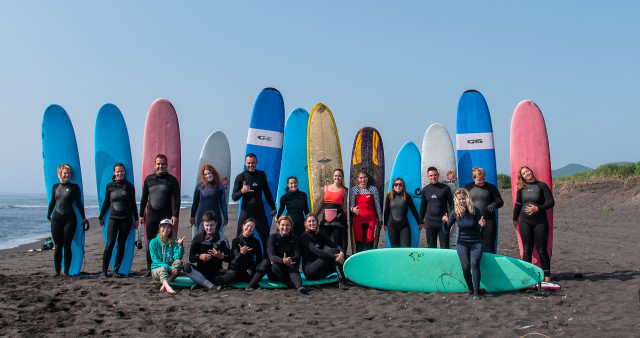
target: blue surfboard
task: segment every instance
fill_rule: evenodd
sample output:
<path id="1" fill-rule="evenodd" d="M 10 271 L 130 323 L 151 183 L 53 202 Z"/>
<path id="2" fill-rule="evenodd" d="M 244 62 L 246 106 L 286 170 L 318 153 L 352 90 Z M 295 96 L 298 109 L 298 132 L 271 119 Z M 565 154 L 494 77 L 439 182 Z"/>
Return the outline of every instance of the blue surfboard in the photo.
<path id="1" fill-rule="evenodd" d="M 457 141 L 458 174 L 459 186 L 463 187 L 467 184 L 473 182 L 472 175 L 471 177 L 473 167 L 483 168 L 486 172 L 486 181 L 497 186 L 497 175 L 495 151 L 491 119 L 487 104 L 482 94 L 475 90 L 468 90 L 462 94 L 458 104 L 456 137 Z M 498 233 L 496 230 L 496 245 L 495 249 L 497 253 Z M 496 228 L 498 225 L 498 212 L 496 209 Z"/>
<path id="2" fill-rule="evenodd" d="M 406 191 L 411 197 L 417 210 L 419 211 L 421 200 L 421 157 L 420 152 L 417 147 L 413 142 L 406 142 L 397 154 L 389 180 L 389 193 L 393 188 L 393 181 L 397 178 L 402 178 L 405 183 L 405 187 Z M 420 231 L 418 228 L 418 222 L 408 209 L 408 216 L 411 234 L 411 247 L 418 247 L 420 236 Z M 386 237 L 387 248 L 391 247 L 388 234 L 387 232 Z"/>
<path id="3" fill-rule="evenodd" d="M 99 208 L 102 208 L 105 197 L 107 183 L 112 182 L 113 170 L 113 166 L 117 163 L 123 163 L 126 171 L 126 179 L 135 186 L 130 142 L 127 127 L 121 112 L 115 105 L 108 103 L 102 106 L 99 111 L 96 119 L 95 134 L 95 158 L 96 180 Z M 135 233 L 136 229 L 133 226 L 127 237 L 123 260 L 120 267 L 116 270 L 115 262 L 116 250 L 115 246 L 110 261 L 112 268 L 120 273 L 125 275 L 129 274 L 134 254 Z M 103 236 L 106 245 L 107 237 L 108 222 L 110 210 L 108 210 L 104 218 L 105 224 L 102 228 Z M 135 216 L 132 213 L 131 218 Z"/>
<path id="4" fill-rule="evenodd" d="M 286 193 L 285 189 L 288 177 L 295 176 L 298 180 L 298 190 L 305 192 L 309 197 L 309 184 L 307 160 L 307 129 L 309 117 L 309 113 L 303 108 L 296 108 L 288 117 L 285 124 L 282 157 L 279 181 L 278 186 L 276 204 L 280 209 L 280 198 Z M 309 200 L 307 200 L 308 206 L 310 209 Z"/>
<path id="5" fill-rule="evenodd" d="M 281 94 L 276 88 L 265 88 L 259 94 L 254 105 L 253 111 L 247 138 L 247 143 L 245 155 L 251 153 L 256 154 L 258 162 L 257 169 L 264 171 L 266 175 L 270 191 L 275 200 L 277 191 L 282 155 L 282 151 L 284 132 L 284 102 Z M 272 218 L 268 216 L 272 210 L 263 195 L 263 202 L 270 229 L 271 227 Z M 254 236 L 259 237 L 256 232 Z M 240 207 L 242 202 L 241 198 Z"/>
<path id="6" fill-rule="evenodd" d="M 84 198 L 82 186 L 82 176 L 77 144 L 73 127 L 68 115 L 61 106 L 53 104 L 46 108 L 43 118 L 42 127 L 42 145 L 43 163 L 45 180 L 48 202 L 50 202 L 52 197 L 52 190 L 54 185 L 60 182 L 57 173 L 57 167 L 65 162 L 70 165 L 72 169 L 72 175 L 70 182 L 77 184 L 80 188 L 82 197 L 82 202 L 84 205 Z M 80 273 L 82 266 L 84 251 L 84 232 L 81 224 L 82 220 L 80 213 L 74 203 L 73 208 L 76 214 L 77 224 L 73 240 L 71 245 L 72 255 L 72 259 L 68 274 L 74 276 Z M 64 270 L 64 262 L 62 267 Z"/>

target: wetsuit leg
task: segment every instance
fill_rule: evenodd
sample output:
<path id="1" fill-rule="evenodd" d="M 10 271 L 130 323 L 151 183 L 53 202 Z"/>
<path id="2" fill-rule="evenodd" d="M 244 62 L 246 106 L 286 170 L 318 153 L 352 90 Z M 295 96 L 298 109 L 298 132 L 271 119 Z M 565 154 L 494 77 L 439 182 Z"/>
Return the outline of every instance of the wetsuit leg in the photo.
<path id="1" fill-rule="evenodd" d="M 399 229 L 394 228 L 396 227 L 389 226 L 387 232 L 389 238 L 390 244 L 390 246 L 394 248 L 400 246 L 400 233 Z"/>
<path id="2" fill-rule="evenodd" d="M 485 247 L 486 252 L 495 254 L 495 242 L 497 229 L 496 225 L 496 221 L 493 219 L 485 219 L 485 223 L 486 221 L 484 233 L 482 234 L 484 249 Z"/>
<path id="3" fill-rule="evenodd" d="M 63 244 L 64 232 L 64 216 L 54 213 L 51 220 L 51 227 L 52 239 L 54 243 L 54 266 L 56 274 L 60 274 L 62 261 Z"/>
<path id="4" fill-rule="evenodd" d="M 437 245 L 438 233 L 441 229 L 440 230 L 441 225 L 439 224 L 435 225 L 428 223 L 426 224 L 425 233 L 428 248 L 437 248 Z"/>
<path id="5" fill-rule="evenodd" d="M 237 228 L 237 232 L 236 237 L 239 236 L 242 231 L 242 226 L 245 220 L 249 218 L 249 216 L 248 212 L 247 212 L 243 210 L 242 209 L 238 217 Z"/>
<path id="6" fill-rule="evenodd" d="M 480 278 L 481 280 L 480 262 L 482 257 L 483 249 L 483 243 L 474 243 L 471 247 L 470 257 L 471 259 L 471 264 L 473 280 L 473 287 L 474 293 L 478 294 L 480 290 Z"/>
<path id="7" fill-rule="evenodd" d="M 259 282 L 264 276 L 266 274 L 271 271 L 271 263 L 269 259 L 263 259 L 263 261 L 259 264 L 258 265 L 254 274 L 249 283 L 248 287 L 252 288 L 256 288 Z"/>
<path id="8" fill-rule="evenodd" d="M 521 221 L 519 223 L 519 231 L 523 248 L 522 253 L 522 260 L 528 262 L 532 262 L 532 256 L 534 244 L 533 230 L 533 226 L 525 222 Z"/>
<path id="9" fill-rule="evenodd" d="M 257 218 L 256 219 L 256 231 L 258 232 L 258 236 L 259 236 L 262 243 L 263 253 L 263 257 L 267 257 L 266 249 L 267 241 L 268 243 L 269 231 L 269 225 L 267 220 L 265 216 Z"/>
<path id="10" fill-rule="evenodd" d="M 335 261 L 322 258 L 319 258 L 314 261 L 310 263 L 303 267 L 303 271 L 307 280 L 316 280 L 324 278 L 336 271 L 336 265 Z"/>
<path id="11" fill-rule="evenodd" d="M 401 230 L 399 235 L 400 241 L 400 246 L 403 247 L 410 247 L 411 245 L 411 230 L 409 226 L 406 226 Z"/>
<path id="12" fill-rule="evenodd" d="M 119 224 L 119 230 L 117 236 L 117 249 L 115 259 L 115 267 L 113 267 L 114 272 L 119 272 L 119 269 L 123 260 L 126 247 L 126 242 L 133 225 L 132 219 L 124 219 L 122 220 L 118 220 Z"/>
<path id="13" fill-rule="evenodd" d="M 75 213 L 71 212 L 67 220 L 64 225 L 63 246 L 64 244 L 64 270 L 67 275 L 70 268 L 72 257 L 72 251 L 71 247 L 76 230 L 77 224 Z"/>
<path id="14" fill-rule="evenodd" d="M 469 290 L 474 290 L 474 287 L 472 279 L 470 260 L 471 250 L 471 244 L 463 241 L 458 241 L 456 249 L 458 254 L 465 281 Z"/>
<path id="15" fill-rule="evenodd" d="M 215 285 L 225 285 L 230 283 L 238 279 L 239 279 L 238 275 L 236 271 L 231 269 L 228 269 L 212 280 Z"/>
<path id="16" fill-rule="evenodd" d="M 540 264 L 544 272 L 544 277 L 550 277 L 550 259 L 547 248 L 549 232 L 549 227 L 548 223 L 541 223 L 535 225 L 533 229 L 533 235 L 536 249 L 539 255 L 540 260 Z"/>
<path id="17" fill-rule="evenodd" d="M 159 229 L 159 224 L 162 219 L 161 215 L 155 213 L 148 209 L 145 221 L 145 228 L 147 239 L 147 251 L 146 249 L 147 266 L 148 270 L 151 270 L 151 257 L 149 249 L 149 244 L 151 240 L 157 236 Z"/>
<path id="18" fill-rule="evenodd" d="M 448 232 L 444 232 L 442 229 L 442 227 L 440 227 L 440 232 L 439 230 L 438 236 L 440 243 L 440 248 L 445 249 L 449 249 L 450 244 L 449 241 L 450 233 Z"/>
<path id="19" fill-rule="evenodd" d="M 302 281 L 299 273 L 297 269 L 283 264 L 275 263 L 271 265 L 271 270 L 273 274 L 277 279 L 279 281 L 291 288 L 299 289 L 298 288 L 302 287 Z"/>
<path id="20" fill-rule="evenodd" d="M 103 252 L 103 258 L 102 273 L 105 274 L 107 273 L 113 249 L 116 243 L 116 238 L 118 234 L 119 230 L 120 222 L 114 219 L 109 219 L 107 226 L 107 241 L 105 245 L 105 248 Z M 113 268 L 115 272 L 115 267 L 113 267 Z"/>
<path id="21" fill-rule="evenodd" d="M 212 282 L 210 281 L 203 275 L 198 271 L 192 265 L 187 263 L 183 267 L 183 272 L 192 280 L 197 284 L 202 286 L 208 289 L 212 289 L 214 286 Z"/>

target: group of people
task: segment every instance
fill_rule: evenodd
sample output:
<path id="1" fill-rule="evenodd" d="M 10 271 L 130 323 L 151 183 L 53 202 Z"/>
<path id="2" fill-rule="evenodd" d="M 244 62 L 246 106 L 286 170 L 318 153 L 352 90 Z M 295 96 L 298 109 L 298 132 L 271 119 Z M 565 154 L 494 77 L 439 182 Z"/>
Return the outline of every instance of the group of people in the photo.
<path id="1" fill-rule="evenodd" d="M 456 247 L 469 293 L 480 300 L 480 262 L 483 252 L 495 253 L 496 212 L 504 203 L 497 188 L 485 180 L 485 170 L 473 167 L 473 182 L 454 192 L 445 184 L 439 182 L 439 172 L 434 166 L 427 169 L 429 183 L 422 189 L 419 213 L 401 177 L 394 178 L 391 191 L 386 195 L 382 210 L 378 191 L 368 173 L 362 169 L 357 172 L 357 185 L 349 189 L 343 185 L 344 172 L 340 169 L 333 170 L 332 183 L 324 186 L 315 204 L 317 214 L 309 213 L 307 194 L 299 189 L 297 177 L 289 177 L 277 211 L 264 171 L 256 169 L 258 161 L 254 153 L 245 156 L 246 170 L 236 176 L 231 196 L 234 201 L 242 199 L 236 237 L 230 244 L 223 231 L 228 222 L 226 192 L 216 168 L 208 164 L 201 168 L 201 181 L 196 185 L 191 212 L 192 240 L 187 263 L 183 263 L 184 237 L 178 239 L 173 236 L 180 209 L 180 187 L 177 179 L 167 172 L 167 157 L 159 153 L 155 159 L 155 172 L 144 179 L 139 215 L 136 207 L 135 188 L 125 179 L 126 169 L 122 163 L 115 164 L 113 180 L 108 185 L 98 221 L 104 227 L 106 211 L 110 210 L 107 226 L 107 239 L 103 256 L 102 276 L 107 278 L 110 258 L 117 243 L 114 276 L 121 276 L 119 269 L 124 256 L 125 241 L 132 228 L 144 223 L 147 242 L 147 273 L 162 283 L 162 291 L 175 292 L 169 284 L 181 271 L 202 287 L 211 289 L 237 281 L 248 282 L 247 292 L 255 289 L 265 275 L 303 293 L 308 291 L 302 284 L 299 266 L 308 280 L 322 279 L 336 272 L 342 289 L 348 289 L 342 268 L 348 245 L 348 220 L 350 214 L 353 233 L 354 253 L 373 248 L 375 231 L 385 227 L 392 247 L 410 247 L 409 211 L 418 221 L 418 227 L 424 229 L 428 248 L 449 248 L 449 235 L 455 223 L 458 233 Z M 518 227 L 523 245 L 523 260 L 531 262 L 534 245 L 538 252 L 546 280 L 550 280 L 550 263 L 547 247 L 549 228 L 546 211 L 554 206 L 554 201 L 549 186 L 535 179 L 532 169 L 525 166 L 518 171 L 518 188 L 512 223 Z M 65 273 L 69 271 L 71 256 L 70 245 L 76 230 L 77 222 L 73 204 L 79 212 L 86 230 L 89 224 L 85 217 L 79 186 L 70 182 L 72 169 L 66 163 L 58 168 L 59 183 L 54 185 L 48 212 L 55 250 L 54 263 L 56 275 L 60 275 L 63 251 Z M 277 218 L 277 232 L 269 234 L 268 216 Z M 263 196 L 273 211 L 267 216 L 264 211 Z"/>

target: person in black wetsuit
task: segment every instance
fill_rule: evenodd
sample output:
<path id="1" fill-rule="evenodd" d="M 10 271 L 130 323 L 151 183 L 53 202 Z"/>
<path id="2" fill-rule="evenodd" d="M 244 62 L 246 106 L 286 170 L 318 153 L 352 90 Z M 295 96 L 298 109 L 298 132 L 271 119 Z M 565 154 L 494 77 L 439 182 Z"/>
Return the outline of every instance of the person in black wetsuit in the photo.
<path id="1" fill-rule="evenodd" d="M 383 216 L 385 232 L 387 231 L 391 247 L 411 247 L 411 230 L 409 225 L 408 212 L 410 210 L 418 222 L 420 219 L 417 210 L 410 195 L 406 193 L 405 184 L 403 178 L 396 178 L 393 182 L 393 189 L 385 198 L 384 212 Z M 421 228 L 423 225 L 419 223 L 418 227 Z"/>
<path id="2" fill-rule="evenodd" d="M 305 227 L 306 231 L 300 236 L 299 243 L 302 256 L 302 269 L 307 280 L 318 280 L 326 277 L 336 272 L 339 280 L 339 288 L 345 290 L 349 289 L 346 283 L 346 279 L 343 270 L 343 266 L 345 259 L 345 254 L 343 249 L 323 234 L 319 232 L 318 217 L 313 213 L 308 213 L 305 219 Z M 325 246 L 330 247 L 325 252 Z"/>
<path id="3" fill-rule="evenodd" d="M 123 277 L 119 272 L 120 265 L 124 257 L 125 246 L 127 238 L 132 227 L 138 228 L 138 213 L 135 198 L 135 187 L 125 179 L 126 171 L 123 163 L 116 163 L 113 169 L 114 174 L 113 181 L 107 184 L 104 200 L 98 220 L 101 226 L 105 226 L 104 217 L 107 211 L 111 208 L 109 215 L 107 233 L 107 239 L 103 256 L 102 277 L 106 279 L 109 264 L 117 237 L 117 248 L 113 272 L 116 277 Z"/>
<path id="4" fill-rule="evenodd" d="M 166 156 L 162 154 L 158 154 L 155 159 L 155 173 L 148 175 L 144 181 L 140 206 L 140 224 L 144 223 L 147 241 L 147 264 L 148 270 L 144 277 L 150 276 L 151 266 L 152 261 L 149 250 L 149 242 L 158 235 L 159 224 L 162 219 L 170 218 L 173 225 L 177 227 L 180 208 L 180 187 L 177 179 L 167 172 L 168 161 Z"/>
<path id="5" fill-rule="evenodd" d="M 480 280 L 481 276 L 480 267 L 480 262 L 482 257 L 483 245 L 481 234 L 484 230 L 485 225 L 485 221 L 480 210 L 474 207 L 467 190 L 462 188 L 457 190 L 455 194 L 455 205 L 449 216 L 444 215 L 441 221 L 446 222 L 443 230 L 448 233 L 455 222 L 458 228 L 458 236 L 456 244 L 456 248 L 463 272 L 463 275 L 468 287 L 469 294 L 473 294 L 474 300 L 480 300 Z"/>
<path id="6" fill-rule="evenodd" d="M 268 217 L 273 217 L 276 213 L 276 208 L 268 183 L 265 172 L 256 168 L 258 162 L 255 154 L 250 153 L 245 156 L 245 165 L 247 169 L 236 177 L 234 184 L 232 197 L 233 201 L 237 201 L 242 198 L 240 214 L 238 218 L 238 222 L 237 235 L 239 235 L 246 219 L 253 218 L 256 222 L 255 226 L 261 241 L 266 247 L 267 238 L 269 235 L 269 224 L 265 212 L 262 197 L 263 193 L 267 202 L 272 210 Z"/>
<path id="7" fill-rule="evenodd" d="M 260 241 L 253 235 L 256 226 L 254 218 L 249 218 L 244 221 L 241 233 L 232 241 L 231 248 L 231 260 L 227 269 L 224 274 L 216 278 L 213 282 L 217 285 L 222 285 L 237 281 L 241 281 L 250 282 L 254 274 L 259 263 L 263 261 L 263 256 Z"/>
<path id="8" fill-rule="evenodd" d="M 424 222 L 424 226 L 427 243 L 429 248 L 437 248 L 437 241 L 440 240 L 440 248 L 449 249 L 449 233 L 443 231 L 442 217 L 453 207 L 453 199 L 451 190 L 448 185 L 438 182 L 439 174 L 435 167 L 429 167 L 427 170 L 428 178 L 430 183 L 423 188 L 421 193 L 420 220 Z"/>
<path id="9" fill-rule="evenodd" d="M 191 211 L 190 223 L 192 227 L 192 238 L 198 233 L 203 232 L 202 217 L 205 212 L 212 211 L 216 215 L 217 219 L 215 220 L 219 230 L 228 223 L 227 203 L 227 199 L 224 186 L 221 184 L 221 180 L 219 174 L 215 168 L 209 164 L 205 164 L 200 171 L 200 177 L 201 181 L 196 184 Z M 220 217 L 223 216 L 224 220 Z"/>
<path id="10" fill-rule="evenodd" d="M 294 176 L 287 178 L 287 185 L 285 189 L 286 193 L 280 198 L 278 211 L 275 217 L 280 218 L 286 207 L 287 215 L 291 217 L 293 221 L 293 232 L 297 237 L 304 232 L 304 218 L 307 213 L 309 213 L 307 194 L 304 192 L 298 189 L 298 179 Z"/>
<path id="11" fill-rule="evenodd" d="M 197 234 L 192 240 L 189 253 L 189 262 L 197 265 L 186 264 L 182 267 L 185 274 L 198 284 L 208 289 L 213 289 L 215 285 L 222 285 L 220 278 L 227 271 L 222 268 L 222 262 L 229 262 L 231 259 L 231 252 L 226 243 L 218 231 L 219 227 L 217 226 L 215 213 L 211 211 L 207 211 L 202 216 L 203 231 Z"/>
<path id="12" fill-rule="evenodd" d="M 264 259 L 257 267 L 254 275 L 246 289 L 246 291 L 250 292 L 257 288 L 261 279 L 267 274 L 270 280 L 279 281 L 286 285 L 287 287 L 296 289 L 299 293 L 308 294 L 308 289 L 302 286 L 302 282 L 298 267 L 300 256 L 298 242 L 296 235 L 292 233 L 293 221 L 289 215 L 280 216 L 277 222 L 277 232 L 270 235 L 268 241 L 267 247 L 268 257 Z"/>
<path id="13" fill-rule="evenodd" d="M 483 168 L 472 167 L 472 177 L 474 181 L 469 183 L 464 187 L 469 193 L 472 202 L 475 207 L 481 210 L 486 224 L 482 235 L 483 239 L 484 248 L 487 252 L 495 254 L 497 230 L 496 219 L 496 210 L 504 205 L 504 202 L 497 187 L 494 185 L 485 181 L 486 173 Z"/>
<path id="14" fill-rule="evenodd" d="M 59 277 L 61 268 L 63 252 L 64 250 L 64 273 L 68 276 L 72 258 L 71 246 L 77 227 L 77 221 L 75 212 L 73 208 L 74 203 L 82 219 L 82 223 L 84 231 L 89 230 L 89 223 L 85 217 L 84 208 L 82 204 L 82 194 L 78 185 L 70 182 L 72 171 L 70 165 L 65 163 L 58 167 L 57 171 L 60 182 L 55 184 L 52 189 L 51 199 L 48 207 L 47 218 L 51 224 L 51 231 L 54 244 L 54 261 L 55 275 Z"/>
<path id="15" fill-rule="evenodd" d="M 518 172 L 517 195 L 513 215 L 513 226 L 518 227 L 523 248 L 523 261 L 532 262 L 532 256 L 534 243 L 540 258 L 540 263 L 544 273 L 544 282 L 550 282 L 550 257 L 547 249 L 549 233 L 549 224 L 546 211 L 553 208 L 555 203 L 550 188 L 546 183 L 538 181 L 535 177 L 533 172 L 529 167 L 523 166 Z"/>

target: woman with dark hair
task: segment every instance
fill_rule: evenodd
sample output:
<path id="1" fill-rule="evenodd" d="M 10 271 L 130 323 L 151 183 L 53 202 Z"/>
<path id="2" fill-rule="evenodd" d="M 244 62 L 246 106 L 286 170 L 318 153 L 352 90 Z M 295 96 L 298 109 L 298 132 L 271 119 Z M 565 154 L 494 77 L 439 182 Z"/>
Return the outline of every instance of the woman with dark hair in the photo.
<path id="1" fill-rule="evenodd" d="M 393 182 L 393 187 L 391 191 L 385 198 L 384 214 L 383 218 L 385 231 L 387 231 L 391 247 L 411 247 L 411 231 L 408 218 L 408 212 L 410 209 L 416 220 L 419 220 L 418 212 L 410 195 L 406 193 L 404 180 L 398 176 Z M 419 227 L 423 226 L 420 223 Z"/>
<path id="2" fill-rule="evenodd" d="M 351 211 L 354 215 L 352 225 L 355 244 L 354 253 L 366 250 L 373 249 L 374 240 L 376 227 L 380 227 L 382 223 L 382 211 L 380 206 L 379 195 L 378 191 L 371 181 L 371 176 L 362 168 L 357 171 L 358 185 L 351 188 L 350 199 L 350 203 Z"/>
<path id="3" fill-rule="evenodd" d="M 51 224 L 51 231 L 54 244 L 54 261 L 55 275 L 59 277 L 62 263 L 63 253 L 64 250 L 64 273 L 68 275 L 72 257 L 71 245 L 76 231 L 77 223 L 76 215 L 73 207 L 74 203 L 82 219 L 82 225 L 85 225 L 84 231 L 88 230 L 89 226 L 88 220 L 85 217 L 84 208 L 82 203 L 80 187 L 76 184 L 70 182 L 72 171 L 70 165 L 65 163 L 56 168 L 60 182 L 55 184 L 52 189 L 51 199 L 48 207 L 47 218 Z"/>
<path id="4" fill-rule="evenodd" d="M 203 231 L 202 217 L 205 212 L 212 211 L 216 216 L 216 223 L 218 227 L 217 231 L 228 223 L 227 200 L 224 187 L 221 183 L 220 177 L 216 169 L 211 164 L 206 164 L 201 168 L 200 175 L 201 181 L 196 185 L 192 202 L 190 223 L 192 227 L 192 238 L 196 236 L 194 235 Z M 225 218 L 222 220 L 221 215 Z"/>
<path id="5" fill-rule="evenodd" d="M 340 289 L 348 289 L 343 269 L 343 265 L 345 260 L 345 254 L 342 248 L 332 241 L 326 236 L 319 232 L 318 219 L 314 213 L 308 213 L 305 219 L 305 227 L 306 231 L 301 235 L 299 240 L 302 257 L 302 269 L 307 280 L 316 280 L 324 278 L 334 273 L 338 275 Z M 325 251 L 325 246 L 330 248 Z"/>
<path id="6" fill-rule="evenodd" d="M 532 258 L 534 243 L 540 258 L 540 263 L 544 273 L 544 281 L 550 282 L 550 257 L 547 249 L 549 233 L 549 224 L 546 211 L 552 208 L 555 204 L 553 196 L 549 187 L 546 183 L 538 181 L 535 177 L 533 172 L 528 166 L 522 166 L 518 172 L 517 195 L 513 213 L 513 225 L 518 227 L 523 248 L 523 261 L 532 262 Z"/>
<path id="7" fill-rule="evenodd" d="M 107 233 L 107 239 L 103 255 L 102 278 L 106 278 L 109 264 L 117 237 L 117 248 L 115 260 L 115 266 L 112 267 L 115 277 L 121 277 L 119 269 L 123 259 L 127 239 L 132 227 L 138 228 L 138 214 L 135 196 L 135 189 L 133 185 L 125 179 L 126 173 L 124 164 L 116 163 L 113 169 L 113 181 L 107 184 L 104 200 L 98 219 L 101 226 L 105 226 L 104 219 L 107 211 L 111 208 L 109 215 Z"/>
<path id="8" fill-rule="evenodd" d="M 347 233 L 348 221 L 347 217 L 348 213 L 348 204 L 347 200 L 348 194 L 348 189 L 343 184 L 344 173 L 341 168 L 334 169 L 332 178 L 333 183 L 329 185 L 325 185 L 316 203 L 317 206 L 315 212 L 318 216 L 323 209 L 324 211 L 323 220 L 320 224 L 320 232 L 335 242 L 340 244 L 343 248 L 347 248 L 348 244 L 348 238 Z"/>
<path id="9" fill-rule="evenodd" d="M 282 215 L 286 207 L 286 214 L 292 218 L 293 224 L 293 232 L 297 237 L 304 232 L 304 216 L 309 212 L 308 207 L 308 201 L 306 193 L 298 189 L 298 179 L 294 176 L 287 178 L 287 184 L 285 188 L 286 193 L 280 198 L 278 211 L 275 217 L 279 219 Z"/>

